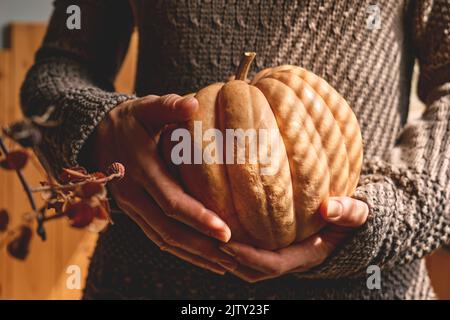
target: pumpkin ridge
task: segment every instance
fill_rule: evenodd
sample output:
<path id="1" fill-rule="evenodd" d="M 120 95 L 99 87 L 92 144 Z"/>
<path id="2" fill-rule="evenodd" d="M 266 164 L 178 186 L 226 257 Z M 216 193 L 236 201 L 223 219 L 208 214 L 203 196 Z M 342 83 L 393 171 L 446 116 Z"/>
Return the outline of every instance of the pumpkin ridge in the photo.
<path id="1" fill-rule="evenodd" d="M 326 80 L 315 74 L 301 67 L 293 65 L 283 65 L 277 67 L 264 69 L 256 74 L 252 82 L 257 81 L 263 78 L 279 72 L 296 74 L 308 83 L 307 77 L 313 78 L 315 83 L 321 83 L 329 92 L 327 96 L 325 96 L 316 90 L 316 86 L 310 85 L 317 93 L 325 101 L 336 120 L 344 138 L 345 144 L 350 165 L 349 170 L 349 177 L 347 194 L 349 195 L 353 194 L 359 180 L 359 175 L 362 165 L 362 139 L 358 121 L 351 108 L 346 101 Z M 345 106 L 346 118 L 349 118 L 348 121 L 342 121 L 341 117 L 337 117 L 339 110 L 334 106 L 341 104 Z M 332 96 L 340 101 L 331 104 L 327 103 L 327 97 Z M 354 131 L 355 135 L 351 135 L 347 130 L 352 127 L 356 129 Z"/>
<path id="2" fill-rule="evenodd" d="M 261 214 L 264 218 L 263 222 L 266 226 L 265 230 L 268 234 L 268 239 L 269 237 L 271 243 L 276 242 L 278 245 L 278 240 L 272 227 L 276 225 L 276 221 L 273 220 L 270 214 L 271 212 L 269 209 L 268 193 L 266 187 L 258 173 L 261 168 L 258 160 L 255 165 L 255 174 L 252 176 L 257 179 L 264 192 L 264 197 L 262 197 L 264 212 L 261 212 Z M 251 113 L 251 119 L 249 120 L 253 125 L 255 121 L 255 116 L 253 110 L 253 104 L 254 106 L 253 97 L 251 91 L 250 86 L 246 84 L 243 85 L 246 86 L 248 92 L 249 102 L 248 108 L 253 111 Z M 245 222 L 243 225 L 245 230 L 258 240 L 262 240 L 263 239 L 258 239 L 247 229 L 247 225 Z M 239 220 L 241 215 L 238 214 Z M 245 78 L 241 81 L 245 81 Z M 236 127 L 231 129 L 237 129 Z M 234 202 L 234 196 L 233 199 Z"/>
<path id="3" fill-rule="evenodd" d="M 309 121 L 314 124 L 314 122 L 310 114 L 304 104 L 299 98 L 296 92 L 290 87 L 281 81 L 278 80 L 269 76 L 265 76 L 267 77 L 260 79 L 272 79 L 277 82 L 281 85 L 285 87 L 289 90 L 293 92 L 298 101 L 306 112 L 305 113 L 307 116 Z M 314 130 L 315 134 L 313 132 L 313 135 L 317 135 L 321 145 L 321 148 L 319 149 L 314 145 L 313 141 L 314 137 L 313 137 L 305 130 L 306 131 L 309 138 L 309 142 L 313 147 L 316 152 L 317 157 L 320 158 L 319 154 L 324 154 L 323 149 L 323 145 L 321 137 L 316 127 L 313 125 Z M 329 167 L 328 158 L 325 154 L 325 158 L 327 162 L 327 164 Z M 306 127 L 305 123 L 303 126 Z M 271 107 L 272 109 L 272 104 Z M 305 122 L 304 120 L 303 123 Z"/>
<path id="4" fill-rule="evenodd" d="M 361 146 L 360 150 L 362 150 L 362 141 L 359 124 L 351 108 L 339 92 L 326 82 L 326 80 L 311 72 L 301 67 L 288 65 L 284 65 L 287 67 L 285 68 L 278 67 L 282 70 L 277 71 L 275 70 L 271 73 L 280 72 L 289 72 L 295 74 L 301 78 L 307 83 L 310 84 L 306 78 L 308 76 L 315 80 L 313 82 L 324 84 L 329 92 L 327 96 L 333 96 L 339 100 L 339 101 L 344 103 L 346 110 L 346 117 L 351 119 L 345 123 L 339 120 L 340 117 L 337 117 L 337 108 L 334 107 L 340 103 L 336 102 L 331 104 L 327 103 L 327 104 L 337 123 L 344 138 L 345 145 L 350 164 L 349 177 L 347 192 L 349 195 L 353 193 L 359 179 L 359 174 L 354 174 L 355 172 L 359 172 L 362 165 L 362 153 L 359 151 L 357 156 L 350 157 L 352 154 L 352 150 L 356 150 L 358 148 L 352 148 L 352 143 L 346 133 L 349 128 L 353 127 L 357 128 L 356 132 L 357 136 L 352 136 L 358 138 L 355 145 Z M 326 102 L 327 98 L 317 90 L 317 86 L 310 85 L 314 91 Z M 286 68 L 290 66 L 290 70 Z"/>
<path id="5" fill-rule="evenodd" d="M 286 151 L 288 155 L 291 179 L 292 179 L 295 212 L 297 220 L 297 240 L 301 240 L 318 231 L 323 225 L 320 217 L 316 214 L 316 210 L 321 202 L 325 199 L 329 189 L 329 173 L 327 165 L 327 160 L 326 156 L 322 150 L 318 150 L 314 144 L 312 138 L 307 130 L 303 130 L 305 137 L 308 141 L 308 144 L 313 146 L 312 151 L 315 156 L 317 167 L 323 170 L 323 178 L 314 180 L 311 176 L 310 180 L 302 181 L 303 185 L 299 185 L 298 169 L 292 167 L 297 161 L 294 156 L 296 151 L 295 150 L 294 143 L 289 136 L 286 119 L 279 115 L 279 111 L 272 103 L 269 98 L 273 92 L 269 91 L 274 87 L 273 83 L 267 84 L 269 88 L 267 92 L 261 86 L 265 88 L 264 80 L 270 82 L 274 81 L 289 91 L 297 102 L 296 105 L 300 101 L 293 90 L 283 83 L 274 79 L 265 78 L 253 84 L 263 92 L 266 97 L 279 126 L 281 135 L 286 146 Z M 316 197 L 317 206 L 312 210 L 304 212 L 304 203 L 305 199 L 298 197 L 301 195 L 306 196 L 310 196 L 309 200 L 313 202 L 311 195 L 303 190 L 313 190 L 317 189 L 317 199 Z M 306 110 L 304 110 L 305 118 L 311 120 L 307 114 Z M 319 180 L 325 180 L 325 185 L 320 184 Z M 318 188 L 311 188 L 318 183 Z M 305 172 L 299 175 L 306 176 Z M 304 160 L 306 155 L 301 155 Z"/>
<path id="6" fill-rule="evenodd" d="M 303 80 L 317 96 L 321 98 L 324 103 L 330 111 L 330 112 L 337 124 L 339 129 L 340 133 L 344 140 L 344 144 L 346 151 L 345 153 L 347 157 L 349 164 L 347 173 L 348 180 L 343 194 L 349 194 L 353 193 L 352 189 L 354 189 L 354 179 L 352 179 L 353 163 L 348 155 L 350 154 L 347 138 L 343 131 L 340 123 L 333 112 L 333 109 L 325 102 L 325 97 L 316 90 L 316 86 L 309 83 L 305 78 L 305 74 L 312 76 L 315 80 L 316 83 L 323 81 L 326 83 L 330 90 L 331 94 L 341 97 L 339 93 L 330 86 L 325 80 L 303 68 L 298 66 L 292 65 L 283 65 L 273 68 L 268 68 L 261 71 L 256 80 L 258 81 L 264 78 L 269 78 L 278 73 L 283 73 L 296 76 Z"/>
<path id="7" fill-rule="evenodd" d="M 233 164 L 225 165 L 231 196 L 237 215 L 242 227 L 254 240 L 267 249 L 273 249 L 281 243 L 285 246 L 294 240 L 296 234 L 288 231 L 283 222 L 293 217 L 294 212 L 290 213 L 289 203 L 284 201 L 286 197 L 290 197 L 291 193 L 286 194 L 278 200 L 279 208 L 279 219 L 275 219 L 277 212 L 271 212 L 268 201 L 274 199 L 268 196 L 269 190 L 274 194 L 280 195 L 276 181 L 273 188 L 265 183 L 269 180 L 260 174 L 260 165 L 257 160 L 256 163 Z M 254 100 L 259 94 L 259 99 L 264 99 L 263 95 L 258 89 L 256 94 L 247 83 L 241 80 L 232 80 L 223 87 L 218 96 L 219 109 L 219 128 L 223 133 L 227 129 L 240 129 L 244 130 L 251 129 L 270 128 L 277 125 L 276 121 L 268 104 L 261 110 Z M 289 168 L 287 164 L 276 173 L 275 178 L 289 174 Z M 274 119 L 270 121 L 264 121 L 258 124 L 268 111 Z M 234 158 L 237 153 L 237 144 L 234 142 Z M 247 137 L 243 142 L 247 145 Z M 245 108 L 244 114 L 241 108 Z M 284 154 L 286 160 L 288 155 Z"/>
<path id="8" fill-rule="evenodd" d="M 274 212 L 273 207 L 268 199 L 271 199 L 268 191 L 267 186 L 263 181 L 262 177 L 256 174 L 257 179 L 258 178 L 264 192 L 264 197 L 265 221 L 268 225 L 266 229 L 269 233 L 270 242 L 275 242 L 279 245 L 275 230 L 277 226 L 273 218 Z M 248 87 L 250 99 L 250 103 L 249 107 L 253 110 L 255 104 L 254 99 L 251 93 L 251 88 L 249 84 Z M 258 173 L 260 169 L 259 158 L 259 154 L 258 156 L 258 160 L 256 164 L 256 170 Z M 254 114 L 252 111 L 252 123 L 255 123 Z"/>
<path id="9" fill-rule="evenodd" d="M 301 100 L 298 96 L 296 92 L 286 84 L 283 82 L 273 77 L 272 76 L 276 73 L 275 69 L 287 67 L 291 67 L 291 65 L 283 65 L 278 67 L 272 68 L 268 68 L 261 71 L 257 74 L 261 73 L 262 75 L 260 77 L 256 78 L 256 77 L 252 80 L 252 84 L 256 86 L 257 86 L 257 83 L 264 79 L 272 79 L 282 85 L 291 90 L 298 99 L 303 106 L 310 120 L 314 123 L 314 122 L 308 109 L 309 108 L 306 108 Z M 312 141 L 312 138 L 310 134 L 307 135 L 310 139 L 309 141 L 316 151 L 317 156 L 319 152 Z M 322 149 L 323 147 L 322 139 L 316 127 L 314 126 L 313 126 L 315 131 L 319 137 L 319 140 L 321 144 Z M 329 165 L 328 158 L 326 155 L 327 165 Z M 291 70 L 281 70 L 284 71 L 288 72 Z M 280 72 L 282 71 L 277 71 Z"/>
<path id="10" fill-rule="evenodd" d="M 188 164 L 182 164 L 178 167 L 178 171 L 181 177 L 182 183 L 187 193 L 203 203 L 207 208 L 217 213 L 230 227 L 233 231 L 232 237 L 241 241 L 247 241 L 250 237 L 241 226 L 241 222 L 237 218 L 236 210 L 232 201 L 229 183 L 225 179 L 226 171 L 222 164 L 207 164 L 203 163 L 198 165 Z M 188 130 L 193 137 L 194 121 L 202 121 L 204 131 L 209 127 L 218 129 L 217 102 L 217 96 L 224 83 L 214 83 L 198 91 L 195 95 L 199 102 L 199 108 L 191 120 L 179 126 Z M 190 144 L 195 147 L 195 142 L 193 139 Z M 204 148 L 204 141 L 199 147 Z"/>
<path id="11" fill-rule="evenodd" d="M 283 239 L 280 236 L 280 230 L 278 230 L 279 224 L 276 223 L 277 219 L 277 213 L 276 206 L 272 205 L 277 201 L 267 201 L 272 199 L 270 192 L 271 191 L 268 187 L 263 178 L 261 178 L 263 189 L 265 194 L 266 204 L 266 209 L 268 213 L 269 219 L 267 219 L 269 224 L 270 224 L 270 228 L 268 228 L 272 234 L 273 243 L 275 241 L 279 247 L 280 243 L 279 239 Z M 294 211 L 293 220 L 288 223 L 284 223 L 282 226 L 282 233 L 288 227 L 293 225 L 296 223 L 296 219 L 295 210 Z M 252 85 L 248 85 L 250 89 L 250 87 L 260 92 L 263 97 L 264 95 L 260 89 Z M 258 171 L 260 168 L 260 164 L 259 151 L 258 154 Z M 286 154 L 286 159 L 288 159 L 288 155 L 285 146 L 284 151 Z M 254 105 L 253 97 L 251 94 L 251 104 Z M 291 171 L 289 167 L 289 176 L 292 181 Z M 278 128 L 279 135 L 282 137 L 281 133 Z M 273 112 L 269 102 L 268 103 L 270 108 L 272 112 Z M 284 141 L 280 141 L 280 143 L 284 144 Z M 276 118 L 274 114 L 275 122 Z M 292 205 L 293 203 L 293 197 L 292 199 Z M 291 184 L 291 188 L 292 190 L 292 183 Z M 293 190 L 292 191 L 293 196 Z"/>
<path id="12" fill-rule="evenodd" d="M 227 215 L 232 215 L 237 222 L 239 222 L 239 231 L 240 233 L 238 239 L 240 241 L 240 237 L 244 237 L 249 240 L 253 238 L 246 228 L 244 223 L 243 223 L 239 214 L 236 208 L 234 195 L 231 189 L 232 189 L 231 182 L 227 168 L 225 163 L 219 165 L 224 175 L 224 179 L 226 180 L 224 184 L 227 190 L 223 191 L 228 193 L 231 199 L 230 204 L 229 204 L 232 208 L 233 212 L 231 213 L 228 212 Z M 222 130 L 221 125 L 220 97 L 223 86 L 219 91 L 216 98 L 215 103 L 215 110 L 216 114 L 214 124 L 215 128 L 221 131 L 224 136 L 224 130 Z M 225 150 L 223 150 L 222 153 L 225 159 Z M 225 143 L 222 147 L 225 149 Z M 231 236 L 233 238 L 233 231 Z"/>
<path id="13" fill-rule="evenodd" d="M 320 138 L 322 148 L 325 152 L 327 159 L 328 167 L 331 168 L 336 164 L 339 168 L 332 175 L 330 171 L 330 195 L 335 196 L 341 196 L 346 195 L 349 188 L 348 178 L 350 177 L 350 164 L 347 147 L 345 143 L 345 138 L 332 112 L 320 94 L 304 79 L 297 74 L 285 70 L 272 73 L 265 77 L 274 79 L 283 83 L 292 89 L 303 104 Z M 321 131 L 318 127 L 323 119 L 315 120 L 313 113 L 313 107 L 309 107 L 303 100 L 298 92 L 291 87 L 285 82 L 276 76 L 280 73 L 295 77 L 299 79 L 304 87 L 302 90 L 308 89 L 315 95 L 314 99 L 318 99 L 327 114 L 322 116 L 328 116 L 332 119 L 331 124 L 332 128 L 329 128 L 327 134 L 322 136 Z M 339 135 L 330 153 L 326 152 L 329 150 L 324 141 L 329 141 L 331 136 L 334 138 Z M 345 156 L 344 162 L 338 160 L 338 155 Z M 339 148 L 344 148 L 343 152 L 339 152 Z M 346 171 L 346 175 L 341 174 L 344 169 Z M 338 188 L 342 182 L 342 189 Z M 335 185 L 337 186 L 337 190 L 333 190 Z M 333 129 L 338 132 L 333 133 Z"/>
<path id="14" fill-rule="evenodd" d="M 225 163 L 225 144 L 222 145 L 224 149 L 222 152 L 224 159 L 224 164 L 219 165 L 223 173 L 223 176 L 225 180 L 226 189 L 225 192 L 227 192 L 231 200 L 229 204 L 232 208 L 233 212 L 227 212 L 226 215 L 232 216 L 239 224 L 239 235 L 238 240 L 241 240 L 240 237 L 243 237 L 248 240 L 253 240 L 253 238 L 246 228 L 236 208 L 234 192 L 233 194 L 232 190 L 231 179 L 230 179 L 226 164 Z M 222 117 L 220 104 L 221 98 L 220 98 L 223 86 L 222 86 L 218 92 L 215 102 L 215 118 L 214 124 L 215 128 L 221 131 L 223 136 L 225 133 L 221 126 L 221 117 Z M 233 231 L 231 236 L 233 239 Z"/>

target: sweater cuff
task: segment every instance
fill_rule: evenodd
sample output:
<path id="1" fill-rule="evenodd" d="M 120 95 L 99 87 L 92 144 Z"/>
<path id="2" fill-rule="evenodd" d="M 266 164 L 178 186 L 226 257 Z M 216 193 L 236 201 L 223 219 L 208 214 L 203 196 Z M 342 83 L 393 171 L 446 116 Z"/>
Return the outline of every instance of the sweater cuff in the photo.
<path id="1" fill-rule="evenodd" d="M 298 278 L 317 279 L 334 279 L 346 277 L 357 277 L 364 273 L 367 266 L 371 265 L 374 258 L 380 250 L 383 242 L 383 235 L 388 232 L 389 219 L 389 215 L 387 211 L 383 210 L 384 206 L 380 206 L 380 199 L 386 199 L 393 196 L 394 190 L 387 181 L 382 181 L 365 186 L 359 187 L 354 194 L 354 198 L 364 201 L 369 206 L 369 214 L 366 223 L 355 231 L 348 240 L 343 243 L 320 265 L 305 272 L 295 274 Z"/>
<path id="2" fill-rule="evenodd" d="M 352 278 L 361 276 L 365 274 L 369 265 L 376 265 L 382 268 L 389 268 L 397 264 L 409 263 L 414 260 L 420 258 L 436 249 L 449 238 L 449 217 L 445 215 L 445 201 L 444 190 L 439 190 L 435 182 L 427 180 L 425 175 L 414 174 L 408 170 L 403 171 L 393 167 L 381 160 L 367 165 L 366 175 L 361 175 L 360 184 L 353 197 L 366 203 L 369 208 L 369 214 L 366 223 L 352 234 L 350 238 L 334 251 L 324 263 L 306 272 L 295 274 L 300 278 L 320 278 L 333 279 L 347 277 Z"/>
<path id="3" fill-rule="evenodd" d="M 131 95 L 104 91 L 98 88 L 90 87 L 91 88 L 76 89 L 70 90 L 67 94 L 71 99 L 64 101 L 53 117 L 61 123 L 57 127 L 44 129 L 42 142 L 38 148 L 37 153 L 40 159 L 43 159 L 55 176 L 58 176 L 62 168 L 75 166 L 79 165 L 79 158 L 80 152 L 98 124 L 102 121 L 108 112 L 120 104 L 136 97 Z"/>

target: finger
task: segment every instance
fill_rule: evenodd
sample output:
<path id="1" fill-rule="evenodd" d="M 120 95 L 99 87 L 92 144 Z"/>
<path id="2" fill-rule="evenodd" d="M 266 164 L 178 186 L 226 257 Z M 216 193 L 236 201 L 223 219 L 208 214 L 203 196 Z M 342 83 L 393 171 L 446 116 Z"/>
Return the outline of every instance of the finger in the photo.
<path id="1" fill-rule="evenodd" d="M 323 263 L 327 258 L 336 248 L 340 244 L 350 235 L 348 231 L 343 231 L 343 229 L 337 228 L 327 228 L 318 235 L 322 244 L 323 251 L 306 263 L 304 263 L 290 270 L 289 273 L 294 273 L 305 272 L 312 268 L 317 266 Z"/>
<path id="2" fill-rule="evenodd" d="M 286 260 L 286 264 L 284 266 L 283 273 L 295 269 L 308 270 L 323 263 L 327 258 L 336 248 L 339 243 L 338 237 L 344 238 L 346 234 L 339 233 L 333 234 L 333 237 L 329 237 L 326 231 L 313 235 L 300 243 L 292 245 L 286 248 L 280 250 L 280 252 Z"/>
<path id="3" fill-rule="evenodd" d="M 230 273 L 247 282 L 252 283 L 256 283 L 256 282 L 274 278 L 274 276 L 269 275 L 265 273 L 255 270 L 246 266 L 241 265 L 236 269 L 232 271 L 230 271 Z"/>
<path id="4" fill-rule="evenodd" d="M 348 197 L 330 197 L 328 201 L 322 204 L 319 210 L 323 218 L 327 221 L 336 225 L 346 227 L 350 227 L 354 228 L 363 225 L 367 219 L 369 210 L 367 204 L 359 200 Z"/>
<path id="5" fill-rule="evenodd" d="M 301 242 L 276 251 L 270 251 L 256 248 L 244 244 L 233 242 L 220 246 L 221 250 L 229 254 L 240 263 L 244 265 L 255 269 L 268 275 L 277 276 L 287 272 L 295 268 L 310 268 L 320 264 L 329 256 L 336 246 L 335 238 L 330 239 L 320 234 L 316 234 Z"/>
<path id="6" fill-rule="evenodd" d="M 231 230 L 223 220 L 215 213 L 207 208 L 201 203 L 186 193 L 182 188 L 170 175 L 159 156 L 157 154 L 153 154 L 150 160 L 151 164 L 147 163 L 141 163 L 145 171 L 145 176 L 135 177 L 140 180 L 141 184 L 154 199 L 167 216 L 184 223 L 204 234 L 210 237 L 213 237 L 223 242 L 228 242 L 231 237 Z"/>
<path id="7" fill-rule="evenodd" d="M 139 122 L 147 128 L 151 127 L 152 130 L 159 129 L 165 124 L 182 122 L 187 120 L 192 117 L 192 116 L 198 108 L 198 103 L 197 99 L 191 96 L 182 97 L 175 94 L 169 94 L 161 97 L 152 95 L 136 100 L 133 104 L 133 114 Z"/>
<path id="8" fill-rule="evenodd" d="M 162 241 L 171 247 L 178 248 L 213 262 L 219 264 L 228 270 L 232 270 L 236 268 L 237 264 L 234 259 L 228 256 L 218 249 L 218 243 L 212 239 L 194 230 L 187 226 L 165 216 L 161 210 L 143 190 L 130 184 L 127 189 L 126 201 L 121 204 L 130 211 L 134 212 L 161 237 Z"/>
<path id="9" fill-rule="evenodd" d="M 161 237 L 135 212 L 129 211 L 129 215 L 138 225 L 143 231 L 149 239 L 153 241 L 161 250 L 166 251 L 178 257 L 183 260 L 196 266 L 213 272 L 222 275 L 224 275 L 226 271 L 224 268 L 199 256 L 190 253 L 186 251 L 169 245 L 165 243 Z"/>
<path id="10" fill-rule="evenodd" d="M 237 261 L 243 265 L 250 267 L 259 271 L 265 274 L 276 274 L 280 268 L 280 264 L 284 263 L 280 258 L 277 252 L 270 251 L 256 248 L 245 244 L 234 242 L 230 242 L 225 245 L 221 245 L 220 249 L 231 256 Z"/>
<path id="11" fill-rule="evenodd" d="M 185 193 L 176 180 L 171 176 L 159 155 L 155 142 L 146 132 L 142 125 L 136 122 L 134 118 L 130 117 L 131 125 L 134 129 L 133 134 L 130 138 L 130 132 L 124 130 L 120 133 L 122 137 L 116 140 L 118 150 L 126 150 L 127 148 L 133 150 L 142 150 L 142 146 L 147 146 L 151 152 L 142 151 L 130 154 L 125 152 L 120 155 L 120 159 L 125 159 L 124 163 L 130 163 L 134 164 L 127 170 L 127 176 L 136 181 L 148 192 L 168 216 L 172 217 L 190 226 L 204 234 L 227 243 L 231 236 L 231 231 L 224 221 L 215 213 L 207 209 L 199 202 Z M 125 183 L 125 180 L 120 180 L 119 184 Z M 123 186 L 120 190 L 126 190 Z M 128 137 L 124 141 L 124 137 Z"/>

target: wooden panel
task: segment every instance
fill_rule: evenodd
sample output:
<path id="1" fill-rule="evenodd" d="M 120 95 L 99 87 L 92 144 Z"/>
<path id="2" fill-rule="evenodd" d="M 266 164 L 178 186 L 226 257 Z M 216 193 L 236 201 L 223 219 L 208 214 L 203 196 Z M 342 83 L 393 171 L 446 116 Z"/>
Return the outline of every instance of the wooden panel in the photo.
<path id="1" fill-rule="evenodd" d="M 450 300 L 450 250 L 442 248 L 438 250 L 427 258 L 427 267 L 431 277 L 431 281 L 437 295 L 441 299 Z"/>
<path id="2" fill-rule="evenodd" d="M 128 53 L 125 59 L 121 69 L 116 78 L 115 87 L 118 92 L 127 93 L 134 93 L 134 87 L 136 71 L 137 63 L 138 34 L 139 33 L 135 32 L 134 33 L 131 38 L 129 49 Z"/>
<path id="3" fill-rule="evenodd" d="M 0 127 L 8 123 L 8 120 L 13 109 L 11 106 L 10 99 L 11 96 L 9 87 L 11 82 L 9 78 L 10 72 L 9 73 L 10 61 L 10 52 L 3 49 L 0 53 Z M 8 197 L 7 193 L 7 179 L 8 175 L 4 170 L 0 170 L 0 206 L 5 203 Z"/>
<path id="4" fill-rule="evenodd" d="M 16 298 L 31 299 L 35 294 L 37 298 L 44 298 L 46 291 L 50 290 L 55 274 L 53 262 L 55 258 L 53 249 L 55 244 L 56 239 L 52 238 L 44 244 L 35 237 L 32 242 L 31 247 L 31 253 L 29 257 L 24 263 L 10 258 L 6 259 L 6 267 L 7 277 L 4 285 L 6 297 Z M 24 24 L 22 25 L 11 25 L 10 29 L 11 53 L 11 98 L 13 110 L 8 120 L 10 122 L 18 120 L 22 117 L 20 109 L 19 94 L 20 86 L 23 81 L 28 68 L 32 65 L 34 53 L 41 42 L 44 32 L 43 26 L 32 24 Z M 7 199 L 11 208 L 12 225 L 20 223 L 22 215 L 31 209 L 19 183 L 18 179 L 14 179 L 12 184 L 9 188 L 13 191 L 13 196 Z M 31 185 L 36 185 L 41 179 L 39 171 L 30 165 L 23 171 Z M 51 225 L 48 229 L 49 237 L 53 236 L 55 225 Z"/>
<path id="5" fill-rule="evenodd" d="M 0 52 L 0 127 L 7 123 L 13 108 L 10 101 L 11 94 L 10 83 L 11 85 L 10 74 L 10 65 L 11 55 L 9 51 L 4 50 Z M 0 208 L 8 208 L 9 211 L 14 209 L 7 205 L 7 199 L 11 199 L 13 190 L 10 187 L 13 182 L 14 176 L 4 170 L 0 170 Z M 5 297 L 6 289 L 7 269 L 5 268 L 6 264 L 6 253 L 3 249 L 0 253 L 0 298 Z"/>
<path id="6" fill-rule="evenodd" d="M 15 299 L 78 299 L 81 295 L 81 290 L 71 290 L 66 288 L 67 275 L 66 270 L 68 266 L 74 264 L 80 266 L 83 279 L 87 272 L 88 259 L 94 248 L 97 235 L 83 231 L 70 228 L 65 221 L 55 221 L 47 225 L 48 240 L 43 242 L 35 236 L 32 242 L 29 258 L 23 262 L 15 260 L 7 256 L 5 249 L 0 252 L 0 298 Z M 11 49 L 0 52 L 0 124 L 6 124 L 21 118 L 19 95 L 21 85 L 27 72 L 34 60 L 34 54 L 40 45 L 45 32 L 45 24 L 18 23 L 11 25 L 10 32 Z M 0 176 L 0 207 L 6 207 L 12 216 L 12 224 L 18 224 L 23 213 L 31 209 L 18 181 L 13 173 L 1 171 Z M 133 92 L 136 57 L 137 36 L 133 36 L 132 45 L 116 83 L 118 90 L 129 93 Z M 29 165 L 24 173 L 32 185 L 37 185 L 42 178 L 41 169 Z"/>

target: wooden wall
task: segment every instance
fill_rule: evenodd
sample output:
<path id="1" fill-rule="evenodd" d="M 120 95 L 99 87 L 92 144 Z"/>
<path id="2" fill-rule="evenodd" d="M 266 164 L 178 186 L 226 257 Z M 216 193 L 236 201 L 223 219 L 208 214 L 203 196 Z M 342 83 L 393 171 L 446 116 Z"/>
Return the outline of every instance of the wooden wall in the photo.
<path id="1" fill-rule="evenodd" d="M 45 243 L 35 236 L 32 243 L 29 257 L 24 261 L 18 261 L 9 257 L 4 249 L 0 251 L 0 298 L 15 299 L 79 299 L 82 290 L 70 290 L 66 288 L 67 266 L 75 264 L 81 267 L 83 277 L 85 277 L 89 257 L 94 247 L 97 235 L 68 227 L 67 221 L 52 221 L 47 224 L 48 239 Z M 0 50 L 0 126 L 22 118 L 19 102 L 19 90 L 27 71 L 34 61 L 34 54 L 41 43 L 45 30 L 45 24 L 35 24 L 22 23 L 10 25 L 9 32 L 10 45 L 8 49 Z M 7 208 L 12 217 L 12 224 L 19 223 L 23 213 L 30 209 L 24 193 L 14 173 L 0 170 L 0 208 Z M 122 92 L 132 92 L 135 72 L 137 36 L 134 36 L 125 62 L 116 82 L 117 89 Z M 42 170 L 30 164 L 24 172 L 31 184 L 35 185 L 42 180 Z"/>
<path id="2" fill-rule="evenodd" d="M 85 231 L 76 230 L 69 227 L 66 221 L 55 221 L 47 225 L 48 239 L 45 243 L 35 237 L 32 243 L 30 255 L 26 261 L 21 262 L 8 257 L 4 249 L 0 251 L 0 299 L 76 299 L 80 298 L 81 290 L 68 290 L 65 285 L 67 277 L 66 268 L 73 263 L 80 266 L 85 278 L 88 259 L 95 245 L 96 235 Z M 21 84 L 28 69 L 33 63 L 34 55 L 42 40 L 45 30 L 45 24 L 35 24 L 22 23 L 12 24 L 9 31 L 10 45 L 8 49 L 0 50 L 0 126 L 21 118 L 19 102 L 19 91 Z M 0 171 L 0 208 L 6 207 L 13 216 L 13 224 L 18 222 L 24 212 L 29 211 L 29 205 L 18 181 L 13 173 Z M 429 269 L 432 275 L 432 281 L 441 298 L 450 299 L 450 253 L 440 250 L 428 259 Z M 132 92 L 135 72 L 137 45 L 137 34 L 134 34 L 127 57 L 116 82 L 116 89 L 122 92 Z M 32 184 L 36 184 L 41 180 L 38 168 L 29 165 L 25 172 Z M 418 101 L 415 97 L 412 101 Z"/>

